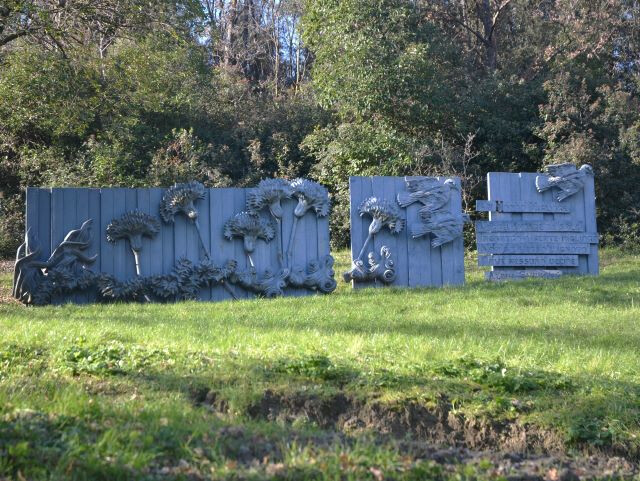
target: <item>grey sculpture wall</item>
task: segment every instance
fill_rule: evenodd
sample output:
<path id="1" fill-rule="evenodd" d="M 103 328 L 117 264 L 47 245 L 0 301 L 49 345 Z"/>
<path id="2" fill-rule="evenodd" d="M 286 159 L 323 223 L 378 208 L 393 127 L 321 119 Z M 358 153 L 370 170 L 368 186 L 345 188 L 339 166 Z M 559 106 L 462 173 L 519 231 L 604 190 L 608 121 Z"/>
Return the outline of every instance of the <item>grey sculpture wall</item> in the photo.
<path id="1" fill-rule="evenodd" d="M 115 219 L 130 211 L 137 210 L 160 218 L 159 206 L 166 188 L 142 188 L 138 189 L 116 188 L 91 189 L 83 188 L 28 188 L 27 193 L 26 228 L 36 236 L 41 249 L 38 258 L 46 260 L 71 229 L 78 229 L 88 219 L 93 219 L 91 243 L 84 254 L 97 255 L 97 259 L 89 268 L 97 273 L 109 274 L 122 282 L 136 277 L 136 269 L 129 242 L 124 240 L 112 243 L 107 240 L 106 227 Z M 243 238 L 225 239 L 224 224 L 238 213 L 247 209 L 247 196 L 251 189 L 229 188 L 205 189 L 204 199 L 195 201 L 203 241 L 215 265 L 221 266 L 230 259 L 238 262 L 238 270 L 248 269 L 248 259 L 243 248 Z M 194 223 L 182 215 L 177 215 L 172 223 L 161 222 L 160 231 L 153 239 L 143 236 L 140 259 L 142 276 L 169 274 L 178 260 L 184 258 L 196 263 L 205 257 Z M 330 254 L 328 217 L 317 216 L 312 210 L 298 220 L 293 255 L 293 265 L 306 267 L 310 261 L 323 258 Z M 279 270 L 277 243 L 258 240 L 252 257 L 259 274 L 268 269 L 273 273 Z M 283 212 L 281 228 L 284 247 L 286 251 L 294 217 L 293 213 L 298 201 L 293 197 L 282 201 Z M 232 296 L 224 286 L 217 284 L 212 287 L 201 289 L 198 298 L 204 300 L 227 300 Z M 95 299 L 96 293 L 77 292 L 65 299 L 57 298 L 54 302 L 69 300 L 79 303 L 89 302 Z M 309 289 L 285 287 L 284 295 L 297 296 L 311 293 Z M 237 285 L 230 287 L 238 298 L 252 297 L 256 295 Z"/>
<path id="2" fill-rule="evenodd" d="M 463 219 L 461 199 L 460 182 L 458 178 L 437 177 L 438 181 L 442 184 L 449 179 L 456 185 L 451 190 L 449 200 L 442 210 L 459 221 L 460 229 L 456 238 L 437 247 L 433 246 L 434 234 L 430 233 L 414 238 L 411 230 L 420 224 L 419 212 L 426 206 L 417 201 L 403 208 L 398 201 L 398 194 L 410 194 L 406 179 L 420 180 L 425 178 L 414 177 L 410 178 L 374 176 L 376 177 L 350 177 L 350 188 L 351 253 L 353 260 L 357 258 L 367 238 L 372 218 L 368 215 L 360 215 L 360 208 L 365 200 L 371 197 L 387 201 L 397 208 L 401 219 L 405 224 L 399 232 L 393 234 L 388 227 L 383 227 L 373 238 L 363 256 L 365 265 L 368 253 L 373 253 L 376 259 L 384 263 L 380 252 L 385 245 L 389 248 L 395 276 L 393 282 L 387 283 L 380 280 L 353 281 L 353 287 L 365 287 L 389 285 L 396 286 L 421 287 L 451 285 L 462 285 L 464 281 L 464 250 L 462 234 L 462 223 Z M 349 279 L 349 275 L 345 275 L 345 280 Z"/>
<path id="3" fill-rule="evenodd" d="M 550 186 L 540 193 L 536 187 L 536 182 L 546 181 L 550 176 L 546 173 L 515 173 L 495 172 L 488 174 L 488 201 L 477 201 L 477 211 L 489 211 L 489 221 L 476 221 L 476 231 L 479 265 L 493 267 L 485 276 L 490 280 L 505 280 L 529 277 L 555 277 L 565 274 L 598 274 L 598 235 L 596 226 L 594 180 L 591 174 L 580 175 L 579 182 L 572 182 L 569 192 L 563 192 L 561 188 Z M 578 170 L 573 167 L 569 167 L 570 175 Z M 582 171 L 591 172 L 587 165 Z M 565 166 L 550 166 L 551 172 L 556 167 Z"/>

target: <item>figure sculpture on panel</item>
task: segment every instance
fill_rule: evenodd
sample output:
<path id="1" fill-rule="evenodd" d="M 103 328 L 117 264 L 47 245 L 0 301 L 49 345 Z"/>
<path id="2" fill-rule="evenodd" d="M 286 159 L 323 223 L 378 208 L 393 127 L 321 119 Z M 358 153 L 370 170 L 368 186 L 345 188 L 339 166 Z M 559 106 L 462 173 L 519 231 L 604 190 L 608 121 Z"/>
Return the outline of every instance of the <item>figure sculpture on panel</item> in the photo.
<path id="1" fill-rule="evenodd" d="M 411 237 L 416 238 L 429 234 L 434 235 L 431 243 L 434 248 L 454 240 L 462 235 L 465 216 L 452 214 L 450 208 L 451 190 L 459 190 L 453 178 L 442 181 L 436 177 L 404 177 L 408 192 L 399 192 L 396 199 L 401 207 L 406 207 L 417 202 L 423 205 L 418 212 L 419 222 L 411 226 Z"/>
<path id="2" fill-rule="evenodd" d="M 87 268 L 96 260 L 97 255 L 89 256 L 84 252 L 90 247 L 92 219 L 87 219 L 79 229 L 71 230 L 53 252 L 47 261 L 41 261 L 37 260 L 40 250 L 37 240 L 28 229 L 25 241 L 18 249 L 16 262 L 14 268 L 14 285 L 13 294 L 15 298 L 26 304 L 46 304 L 50 302 L 53 295 L 91 287 L 95 282 L 97 275 Z"/>
<path id="3" fill-rule="evenodd" d="M 578 170 L 575 165 L 569 163 L 550 165 L 544 168 L 547 175 L 538 175 L 535 182 L 537 190 L 541 193 L 552 188 L 556 189 L 554 193 L 554 198 L 560 202 L 580 191 L 584 188 L 585 181 L 587 176 L 593 176 L 593 170 L 591 166 L 587 164 L 582 165 Z"/>

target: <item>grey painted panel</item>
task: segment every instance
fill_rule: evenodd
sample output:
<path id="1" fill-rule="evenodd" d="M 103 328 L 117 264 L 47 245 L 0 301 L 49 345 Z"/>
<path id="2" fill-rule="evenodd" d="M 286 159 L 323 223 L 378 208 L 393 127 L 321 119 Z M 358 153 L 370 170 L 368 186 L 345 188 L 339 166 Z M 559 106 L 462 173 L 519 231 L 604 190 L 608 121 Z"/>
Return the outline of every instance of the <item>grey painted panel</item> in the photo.
<path id="1" fill-rule="evenodd" d="M 582 221 L 532 221 L 526 218 L 521 221 L 475 221 L 476 232 L 480 233 L 491 232 L 503 232 L 507 233 L 520 232 L 585 232 L 585 223 Z M 527 216 L 541 216 L 545 214 L 532 214 L 530 212 Z"/>
<path id="2" fill-rule="evenodd" d="M 95 271 L 99 271 L 100 265 L 101 229 L 101 194 L 99 189 L 87 189 L 88 195 L 88 217 L 93 219 L 92 234 L 92 242 L 86 252 L 91 256 L 97 255 L 97 260 L 91 265 L 91 269 Z M 95 302 L 97 298 L 97 294 L 96 289 L 92 289 L 88 294 L 87 302 Z"/>
<path id="3" fill-rule="evenodd" d="M 202 242 L 204 243 L 204 247 L 200 245 L 200 241 L 194 225 L 194 232 L 196 235 L 196 249 L 199 254 L 193 261 L 197 262 L 201 258 L 205 258 L 206 255 L 211 253 L 211 233 L 210 224 L 216 222 L 216 219 L 211 219 L 210 206 L 210 189 L 205 189 L 205 199 L 197 201 L 196 206 L 199 213 L 198 220 L 202 237 Z M 199 295 L 201 300 L 211 300 L 211 288 L 208 286 L 202 288 Z"/>
<path id="4" fill-rule="evenodd" d="M 146 254 L 149 259 L 149 274 L 154 275 L 162 274 L 164 270 L 163 261 L 163 252 L 164 244 L 170 237 L 170 233 L 169 226 L 161 222 L 160 231 L 156 237 L 149 242 L 149 248 Z M 158 206 L 159 206 L 164 190 L 159 188 L 149 189 L 149 214 L 159 218 Z M 170 252 L 170 259 L 173 260 L 172 248 L 167 250 Z"/>
<path id="5" fill-rule="evenodd" d="M 528 267 L 548 267 L 569 267 L 578 265 L 578 255 L 478 255 L 478 264 L 481 266 L 495 266 Z"/>
<path id="6" fill-rule="evenodd" d="M 209 235 L 212 240 L 211 245 L 211 254 L 213 262 L 217 265 L 223 265 L 226 260 L 236 258 L 234 245 L 238 240 L 228 240 L 223 237 L 223 226 L 226 221 L 233 216 L 235 207 L 233 200 L 233 189 L 225 188 L 218 189 L 210 189 L 209 195 L 210 213 L 212 220 L 209 227 Z M 211 296 L 213 300 L 220 300 L 231 299 L 231 296 L 222 286 L 216 285 L 211 288 Z M 230 205 L 232 209 L 225 209 L 225 205 Z"/>
<path id="7" fill-rule="evenodd" d="M 227 202 L 224 203 L 227 218 L 231 218 L 238 212 L 246 210 L 246 191 L 239 189 L 230 189 L 231 198 L 233 199 L 233 203 Z M 243 270 L 248 268 L 249 264 L 243 248 L 241 239 L 234 239 L 234 253 L 233 258 L 237 260 L 239 269 Z M 237 288 L 233 286 L 234 291 L 239 298 L 247 298 L 256 297 L 255 294 L 247 292 L 245 290 Z M 262 270 L 266 267 L 255 264 L 258 271 Z M 275 245 L 275 240 L 271 242 Z M 275 269 L 278 264 L 274 264 Z"/>
<path id="8" fill-rule="evenodd" d="M 73 190 L 76 206 L 76 215 L 77 225 L 71 228 L 76 229 L 80 227 L 82 223 L 90 218 L 89 211 L 89 189 L 78 188 Z M 85 303 L 89 302 L 89 293 L 85 291 L 74 294 L 74 302 L 81 303 Z M 93 227 L 91 231 L 92 236 L 95 236 L 97 228 Z M 95 224 L 97 219 L 93 219 Z M 91 244 L 95 245 L 95 241 Z"/>
<path id="9" fill-rule="evenodd" d="M 113 275 L 119 283 L 136 277 L 134 257 L 128 240 L 119 240 L 113 244 L 106 240 L 106 226 L 127 212 L 136 210 L 159 218 L 159 204 L 166 189 L 128 189 L 122 188 L 91 189 L 59 188 L 55 190 L 31 188 L 27 191 L 26 226 L 36 228 L 38 240 L 44 243 L 40 258 L 45 261 L 70 230 L 77 229 L 89 218 L 93 219 L 92 233 L 93 241 L 84 253 L 88 256 L 98 254 L 98 261 L 90 267 L 93 272 Z M 215 264 L 221 266 L 231 259 L 238 260 L 238 269 L 246 269 L 248 264 L 241 239 L 227 240 L 223 238 L 224 222 L 246 208 L 246 196 L 248 189 L 207 189 L 204 199 L 196 201 L 202 235 L 203 249 L 195 224 L 182 214 L 176 214 L 174 222 L 162 223 L 155 237 L 143 237 L 140 253 L 140 268 L 143 276 L 170 274 L 177 260 L 182 257 L 197 262 L 205 258 L 205 251 L 209 251 Z M 311 209 L 299 221 L 296 232 L 293 264 L 306 269 L 311 260 L 321 259 L 330 254 L 328 217 L 316 217 L 315 211 Z M 258 269 L 260 277 L 277 265 L 277 248 L 275 242 L 266 243 L 260 239 L 258 243 Z M 228 299 L 232 297 L 222 286 L 202 289 L 199 298 L 204 299 Z M 68 298 L 62 297 L 52 300 L 57 303 L 69 300 L 84 303 L 96 300 L 95 291 L 84 291 Z M 298 199 L 293 198 L 283 202 L 285 217 L 291 219 Z M 312 293 L 309 289 L 286 287 L 285 295 L 300 295 Z M 238 298 L 254 296 L 238 285 L 229 286 Z M 281 234 L 286 248 L 292 225 L 283 223 Z M 269 214 L 266 209 L 261 215 L 268 218 Z"/>
<path id="10" fill-rule="evenodd" d="M 396 246 L 396 262 L 400 265 L 410 265 L 412 260 L 409 256 L 409 248 L 411 236 L 407 235 L 408 236 L 395 236 Z M 405 190 L 406 185 L 403 179 L 399 177 L 385 177 L 384 186 L 385 197 L 395 197 L 398 192 Z M 401 269 L 397 271 L 397 281 L 398 285 L 410 285 L 409 280 L 409 269 Z M 405 210 L 405 216 L 409 216 L 406 208 Z"/>
<path id="11" fill-rule="evenodd" d="M 134 265 L 135 263 L 127 240 L 115 243 L 114 254 L 114 275 L 117 279 L 123 281 L 134 277 L 128 273 L 133 272 L 135 268 Z M 108 223 L 115 219 L 120 218 L 127 210 L 127 193 L 128 189 L 122 188 L 114 188 L 114 199 L 113 218 L 107 220 Z"/>
<path id="12" fill-rule="evenodd" d="M 27 188 L 26 193 L 26 217 L 25 221 L 27 230 L 31 228 L 32 229 L 31 234 L 38 235 L 39 215 L 39 207 L 40 189 L 34 188 Z M 42 240 L 38 236 L 37 240 L 39 245 L 42 246 Z"/>
<path id="13" fill-rule="evenodd" d="M 38 211 L 39 209 L 38 224 L 34 228 L 38 235 L 42 251 L 41 256 L 42 259 L 47 259 L 51 253 L 50 249 L 51 241 L 51 189 L 39 189 L 38 200 Z"/>
<path id="14" fill-rule="evenodd" d="M 114 200 L 115 194 L 114 189 L 102 189 L 100 195 L 100 219 L 99 230 L 96 234 L 100 237 L 100 254 L 99 258 L 100 266 L 100 271 L 111 275 L 115 275 L 115 246 L 107 240 L 105 232 L 108 224 L 114 217 Z"/>
<path id="15" fill-rule="evenodd" d="M 595 225 L 595 209 L 594 196 L 588 191 L 593 184 L 593 176 L 577 173 L 584 179 L 584 189 L 574 189 L 574 184 L 567 184 L 567 191 L 573 192 L 560 202 L 558 198 L 560 190 L 554 186 L 537 189 L 538 177 L 545 177 L 541 185 L 558 182 L 556 178 L 535 173 L 489 173 L 488 178 L 489 197 L 487 201 L 480 201 L 478 207 L 489 212 L 489 221 L 477 221 L 475 226 L 479 253 L 530 254 L 579 254 L 574 265 L 562 265 L 564 273 L 597 273 L 597 249 L 598 237 Z M 481 265 L 493 265 L 492 272 L 508 272 L 517 269 L 511 264 L 502 264 L 497 255 L 494 263 L 482 255 Z M 552 167 L 554 173 L 560 171 L 575 176 L 575 167 Z M 523 270 L 530 270 L 549 265 L 522 264 Z M 497 279 L 500 275 L 487 275 L 488 279 Z M 501 274 L 503 278 L 508 278 L 510 274 Z M 588 228 L 590 222 L 593 228 Z"/>

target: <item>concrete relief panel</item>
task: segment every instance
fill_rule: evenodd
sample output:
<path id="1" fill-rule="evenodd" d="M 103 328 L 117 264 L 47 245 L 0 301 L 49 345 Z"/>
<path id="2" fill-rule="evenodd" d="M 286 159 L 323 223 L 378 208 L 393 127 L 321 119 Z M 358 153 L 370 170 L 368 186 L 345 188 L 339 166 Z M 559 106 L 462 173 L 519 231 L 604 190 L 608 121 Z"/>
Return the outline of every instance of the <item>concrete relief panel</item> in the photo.
<path id="1" fill-rule="evenodd" d="M 596 225 L 593 169 L 587 165 L 577 168 L 571 164 L 549 165 L 544 173 L 488 173 L 488 200 L 477 201 L 476 210 L 489 212 L 489 220 L 475 221 L 479 265 L 493 268 L 485 274 L 488 280 L 506 280 L 533 277 L 555 278 L 565 274 L 598 274 L 598 246 L 599 238 Z"/>
<path id="2" fill-rule="evenodd" d="M 172 301 L 186 299 L 211 300 L 236 299 L 257 296 L 302 295 L 315 292 L 330 293 L 336 286 L 329 248 L 329 201 L 327 189 L 307 179 L 269 179 L 250 189 L 209 189 L 197 182 L 179 184 L 167 189 L 135 189 L 29 188 L 27 192 L 27 214 L 25 242 L 19 247 L 15 265 L 13 295 L 27 305 L 68 302 L 127 301 Z"/>
<path id="3" fill-rule="evenodd" d="M 464 283 L 464 253 L 462 231 L 464 220 L 461 200 L 460 181 L 456 178 L 431 177 L 350 177 L 351 223 L 351 242 L 352 264 L 350 270 L 343 274 L 343 278 L 355 287 L 388 285 L 414 287 L 427 286 L 460 285 Z"/>

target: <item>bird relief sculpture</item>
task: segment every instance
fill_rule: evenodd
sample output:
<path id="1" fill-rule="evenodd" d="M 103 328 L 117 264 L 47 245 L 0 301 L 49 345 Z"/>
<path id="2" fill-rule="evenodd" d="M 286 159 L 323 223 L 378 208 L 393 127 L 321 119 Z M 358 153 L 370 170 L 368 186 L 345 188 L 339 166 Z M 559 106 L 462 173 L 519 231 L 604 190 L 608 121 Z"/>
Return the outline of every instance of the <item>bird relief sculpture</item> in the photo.
<path id="1" fill-rule="evenodd" d="M 356 282 L 379 281 L 385 284 L 393 283 L 396 276 L 395 267 L 390 248 L 386 246 L 381 247 L 380 258 L 376 258 L 375 252 L 369 252 L 367 256 L 367 263 L 362 259 L 370 243 L 383 227 L 387 227 L 391 234 L 399 234 L 405 226 L 405 221 L 401 216 L 400 211 L 396 205 L 388 200 L 375 197 L 368 197 L 359 207 L 360 217 L 370 216 L 372 220 L 368 229 L 368 235 L 361 249 L 357 258 L 352 260 L 352 268 L 343 274 L 345 282 L 352 281 Z"/>
<path id="2" fill-rule="evenodd" d="M 588 176 L 593 176 L 593 170 L 591 166 L 587 164 L 582 165 L 579 169 L 574 165 L 570 163 L 564 163 L 560 164 L 550 165 L 545 168 L 546 175 L 538 175 L 535 181 L 537 192 L 542 193 L 550 189 L 554 189 L 553 195 L 556 200 L 560 202 L 584 189 L 585 182 Z"/>
<path id="3" fill-rule="evenodd" d="M 405 177 L 405 181 L 408 191 L 398 193 L 397 198 L 398 204 L 404 208 L 417 202 L 421 204 L 418 214 L 419 222 L 411 226 L 411 235 L 414 239 L 432 233 L 431 245 L 435 248 L 452 241 L 462 235 L 464 219 L 463 215 L 457 216 L 451 213 L 449 206 L 452 190 L 458 190 L 458 187 L 453 179 L 447 179 L 443 182 L 436 177 Z"/>
<path id="4" fill-rule="evenodd" d="M 53 252 L 47 261 L 41 261 L 37 259 L 41 251 L 36 237 L 28 230 L 25 237 L 25 242 L 18 248 L 14 270 L 13 296 L 25 304 L 32 304 L 41 305 L 50 303 L 54 295 L 67 293 L 88 288 L 95 284 L 97 275 L 89 269 L 89 265 L 96 261 L 97 255 L 89 256 L 84 252 L 90 247 L 92 219 L 87 219 L 79 229 L 71 230 Z"/>

